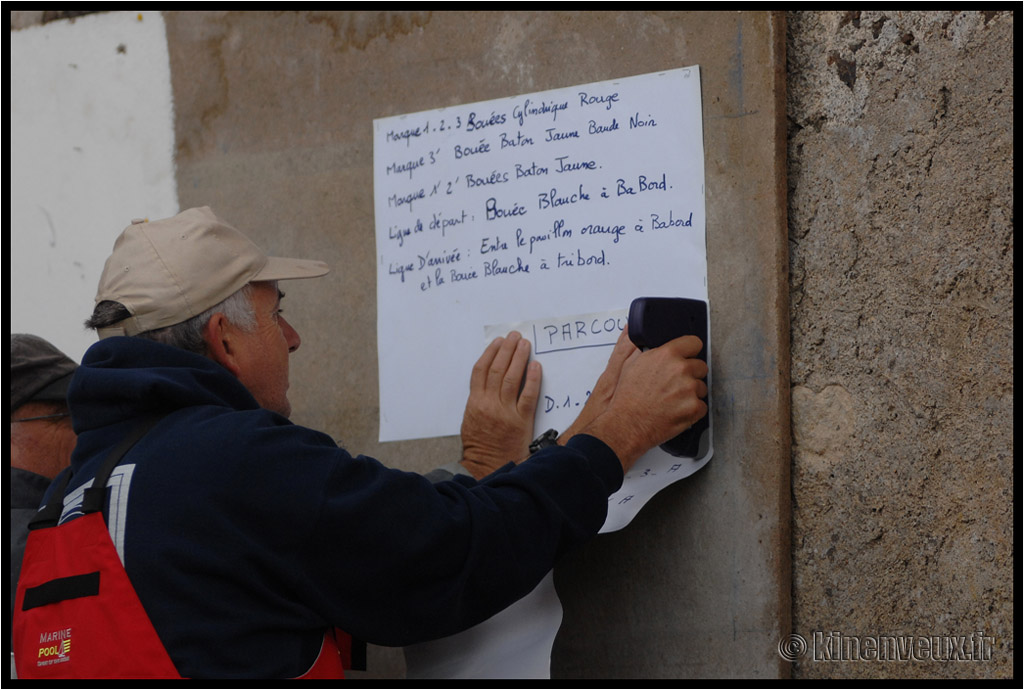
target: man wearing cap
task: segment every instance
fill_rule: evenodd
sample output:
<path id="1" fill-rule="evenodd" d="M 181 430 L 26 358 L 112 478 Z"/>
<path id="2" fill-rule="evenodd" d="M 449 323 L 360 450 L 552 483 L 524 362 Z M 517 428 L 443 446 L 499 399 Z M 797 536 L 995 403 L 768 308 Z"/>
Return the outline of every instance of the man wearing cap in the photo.
<path id="1" fill-rule="evenodd" d="M 351 455 L 322 433 L 288 422 L 288 356 L 300 346 L 300 336 L 281 314 L 278 281 L 315 277 L 329 270 L 320 262 L 268 257 L 240 232 L 201 207 L 162 221 L 132 223 L 118 239 L 103 271 L 91 325 L 102 339 L 86 353 L 68 394 L 79 440 L 66 490 L 53 492 L 61 530 L 91 516 L 82 490 L 105 464 L 112 465 L 103 511 L 117 555 L 176 673 L 189 677 L 294 677 L 320 670 L 334 627 L 374 644 L 398 646 L 454 634 L 488 618 L 532 590 L 562 554 L 592 537 L 603 524 L 608 496 L 620 487 L 624 473 L 642 453 L 681 432 L 705 414 L 705 365 L 696 357 L 701 341 L 687 337 L 641 354 L 622 337 L 580 416 L 558 441 L 519 464 L 509 463 L 478 481 L 460 476 L 434 484 L 419 475 L 389 469 L 371 458 Z M 471 397 L 487 399 L 463 425 L 464 461 L 516 460 L 535 407 L 541 372 L 516 333 L 489 346 L 474 369 Z M 70 658 L 40 668 L 69 668 L 79 660 Z M 67 657 L 80 650 L 77 637 Z"/>
<path id="2" fill-rule="evenodd" d="M 76 441 L 65 399 L 68 385 L 77 365 L 61 351 L 44 339 L 31 334 L 12 334 L 10 371 L 11 387 L 11 444 L 10 467 L 11 531 L 11 594 L 9 614 L 9 625 L 13 614 L 13 604 L 28 532 L 27 525 L 37 511 L 46 490 L 55 476 L 68 465 Z"/>

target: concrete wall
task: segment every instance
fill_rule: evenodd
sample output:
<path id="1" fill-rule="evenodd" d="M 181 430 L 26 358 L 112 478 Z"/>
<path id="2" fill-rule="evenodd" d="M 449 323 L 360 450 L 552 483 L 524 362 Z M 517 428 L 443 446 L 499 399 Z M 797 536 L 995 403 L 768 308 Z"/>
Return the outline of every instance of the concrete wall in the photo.
<path id="1" fill-rule="evenodd" d="M 622 535 L 599 540 L 560 567 L 555 577 L 566 615 L 553 655 L 555 676 L 636 677 L 725 674 L 775 676 L 783 666 L 773 647 L 788 623 L 788 361 L 785 356 L 785 260 L 782 111 L 782 26 L 762 15 L 554 13 L 198 13 L 166 13 L 175 101 L 178 191 L 181 205 L 209 204 L 275 252 L 321 257 L 335 268 L 325 279 L 288 286 L 287 308 L 305 336 L 301 352 L 292 360 L 294 420 L 342 436 L 345 446 L 403 469 L 424 472 L 459 455 L 458 438 L 379 444 L 371 119 L 700 63 L 705 101 L 709 244 L 709 281 L 716 374 L 716 457 L 708 471 L 662 493 Z M 374 647 L 371 660 L 376 674 L 401 674 L 401 654 Z"/>
<path id="2" fill-rule="evenodd" d="M 742 243 L 711 235 L 711 227 L 757 228 L 764 220 L 753 212 L 788 196 L 773 185 L 788 175 L 789 287 L 762 321 L 745 315 L 735 282 L 757 268 L 752 261 L 720 270 L 711 291 L 715 343 L 737 342 L 723 365 L 731 406 L 714 411 L 728 442 L 702 474 L 657 496 L 632 526 L 572 558 L 558 573 L 569 625 L 555 648 L 556 676 L 1007 677 L 1013 670 L 1013 83 L 1014 14 L 1007 12 L 794 12 L 773 21 L 756 13 L 269 13 L 165 12 L 174 94 L 179 205 L 209 204 L 242 228 L 255 229 L 268 250 L 328 258 L 335 270 L 325 279 L 289 285 L 286 309 L 305 327 L 303 349 L 294 360 L 294 387 L 334 390 L 335 395 L 294 397 L 296 420 L 335 433 L 351 447 L 420 469 L 447 462 L 459 447 L 454 438 L 381 445 L 376 442 L 375 329 L 369 118 L 698 63 L 705 78 L 706 155 L 709 179 L 709 257 L 745 256 Z M 789 145 L 784 168 L 733 163 L 777 137 L 778 120 L 745 117 L 744 95 L 774 113 L 766 82 L 785 101 Z M 912 641 L 918 658 L 900 661 L 835 660 L 890 636 Z M 787 396 L 766 416 L 759 405 L 772 391 L 749 373 L 787 381 L 792 368 L 792 426 Z M 790 333 L 772 333 L 789 315 L 792 357 L 766 362 L 751 333 L 787 349 Z M 751 52 L 756 44 L 775 46 L 785 24 L 786 80 L 772 81 L 779 57 Z M 401 675 L 401 654 L 375 649 L 377 675 Z M 788 267 L 767 245 L 763 268 L 784 286 Z M 943 661 L 957 642 L 978 661 Z M 12 27 L 40 21 L 39 13 L 12 13 Z M 715 294 L 728 294 L 730 310 L 715 312 Z M 783 452 L 783 467 L 763 460 Z"/>

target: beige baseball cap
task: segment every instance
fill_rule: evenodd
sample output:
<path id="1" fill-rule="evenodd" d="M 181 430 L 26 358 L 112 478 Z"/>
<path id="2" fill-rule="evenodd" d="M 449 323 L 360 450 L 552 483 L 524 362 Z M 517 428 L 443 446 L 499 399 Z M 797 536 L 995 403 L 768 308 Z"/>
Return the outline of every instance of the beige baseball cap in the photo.
<path id="1" fill-rule="evenodd" d="M 156 221 L 134 220 L 117 239 L 102 272 L 95 301 L 116 301 L 125 306 L 132 316 L 112 327 L 97 330 L 100 339 L 121 334 L 130 336 L 180 323 L 204 312 L 233 294 L 250 282 L 311 278 L 325 275 L 330 269 L 322 261 L 269 257 L 239 230 L 217 218 L 209 207 L 188 209 L 171 218 Z"/>

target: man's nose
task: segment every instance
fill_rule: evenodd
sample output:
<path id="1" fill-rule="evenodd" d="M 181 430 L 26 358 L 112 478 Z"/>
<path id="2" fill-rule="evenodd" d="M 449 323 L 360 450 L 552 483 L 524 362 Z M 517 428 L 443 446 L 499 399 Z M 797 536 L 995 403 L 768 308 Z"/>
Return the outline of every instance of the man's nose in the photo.
<path id="1" fill-rule="evenodd" d="M 301 343 L 301 338 L 297 332 L 285 319 L 281 318 L 281 322 L 284 335 L 289 348 L 289 353 L 295 352 L 299 347 Z"/>

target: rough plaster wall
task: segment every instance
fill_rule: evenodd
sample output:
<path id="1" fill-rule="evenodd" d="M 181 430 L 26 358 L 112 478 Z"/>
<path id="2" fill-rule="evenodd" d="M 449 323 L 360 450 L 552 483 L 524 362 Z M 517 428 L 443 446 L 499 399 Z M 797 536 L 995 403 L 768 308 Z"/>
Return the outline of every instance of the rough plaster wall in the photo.
<path id="1" fill-rule="evenodd" d="M 791 278 L 793 472 L 793 629 L 812 645 L 814 631 L 864 637 L 889 635 L 990 637 L 991 657 L 988 661 L 950 662 L 813 661 L 809 652 L 793 666 L 796 677 L 916 676 L 981 677 L 1011 676 L 1013 667 L 1013 199 L 1013 12 L 869 12 L 792 12 L 788 19 L 789 206 Z"/>

